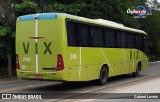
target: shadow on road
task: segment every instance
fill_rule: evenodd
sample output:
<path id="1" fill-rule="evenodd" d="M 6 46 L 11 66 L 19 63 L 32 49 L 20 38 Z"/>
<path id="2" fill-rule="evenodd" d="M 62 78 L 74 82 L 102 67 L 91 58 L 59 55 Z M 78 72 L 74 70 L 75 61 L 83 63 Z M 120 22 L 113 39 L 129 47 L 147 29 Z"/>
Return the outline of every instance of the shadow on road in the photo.
<path id="1" fill-rule="evenodd" d="M 93 87 L 102 87 L 95 82 L 97 81 L 90 81 L 88 82 L 79 82 L 63 83 L 53 83 L 53 86 L 52 84 L 38 87 L 30 88 L 24 90 L 22 91 L 29 92 L 39 92 L 44 93 L 42 92 L 46 93 L 44 92 L 51 93 L 57 92 L 59 93 L 64 92 L 62 93 L 67 92 L 74 92 L 74 90 L 76 91 L 78 90 L 85 89 Z M 128 80 L 129 81 L 132 79 L 136 79 L 136 78 L 129 75 L 119 75 L 121 76 L 117 76 L 109 78 L 108 83 L 107 82 L 106 86 L 109 85 L 117 83 L 123 82 Z M 137 77 L 138 78 L 144 77 L 144 75 L 139 75 L 141 76 Z"/>

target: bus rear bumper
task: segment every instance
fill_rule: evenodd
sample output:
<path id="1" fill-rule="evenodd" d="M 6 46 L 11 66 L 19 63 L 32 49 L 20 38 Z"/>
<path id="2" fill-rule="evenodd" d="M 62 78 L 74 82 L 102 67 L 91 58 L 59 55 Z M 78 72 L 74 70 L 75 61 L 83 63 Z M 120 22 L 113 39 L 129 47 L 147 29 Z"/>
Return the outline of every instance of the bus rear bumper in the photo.
<path id="1" fill-rule="evenodd" d="M 25 71 L 17 70 L 17 77 L 20 79 L 35 80 L 56 80 L 60 81 L 58 80 L 63 81 L 68 80 L 66 79 L 65 78 L 64 72 L 60 71 L 52 72 L 41 72 L 37 73 L 32 71 Z"/>

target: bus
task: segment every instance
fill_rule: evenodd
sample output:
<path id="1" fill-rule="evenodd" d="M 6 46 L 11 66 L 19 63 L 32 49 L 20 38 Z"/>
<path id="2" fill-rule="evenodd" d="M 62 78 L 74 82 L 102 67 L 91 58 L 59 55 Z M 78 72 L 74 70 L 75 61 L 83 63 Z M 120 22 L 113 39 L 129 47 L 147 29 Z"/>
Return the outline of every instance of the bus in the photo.
<path id="1" fill-rule="evenodd" d="M 82 17 L 72 15 L 64 13 L 40 13 L 36 14 L 23 15 L 17 18 L 16 27 L 16 69 L 18 78 L 22 79 L 35 80 L 49 80 L 66 82 L 81 81 L 87 81 L 96 80 L 100 84 L 105 85 L 109 77 L 125 74 L 130 74 L 133 76 L 138 76 L 140 71 L 146 70 L 148 66 L 148 61 L 146 53 L 145 55 L 146 45 L 146 39 L 147 35 L 144 31 L 127 27 L 122 24 L 102 19 L 90 19 Z"/>

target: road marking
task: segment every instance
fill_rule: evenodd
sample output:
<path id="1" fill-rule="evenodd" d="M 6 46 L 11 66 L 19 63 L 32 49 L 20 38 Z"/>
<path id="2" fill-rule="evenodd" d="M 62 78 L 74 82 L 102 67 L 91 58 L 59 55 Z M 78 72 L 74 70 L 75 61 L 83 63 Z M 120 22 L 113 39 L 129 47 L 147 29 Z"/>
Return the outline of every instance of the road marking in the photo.
<path id="1" fill-rule="evenodd" d="M 75 102 L 88 102 L 98 100 L 96 99 L 80 99 L 82 100 L 74 101 Z"/>
<path id="2" fill-rule="evenodd" d="M 122 92 L 117 92 L 125 89 L 127 89 L 131 88 L 137 85 L 147 84 L 145 83 L 147 82 L 151 82 L 157 80 L 158 78 L 155 79 L 146 81 L 139 83 L 133 84 L 129 86 L 121 87 L 123 88 L 116 89 L 112 91 L 108 91 L 107 93 L 118 93 L 116 92 L 120 93 L 124 93 Z M 81 99 L 77 101 L 73 101 L 76 102 L 88 102 L 97 100 L 99 99 Z M 95 98 L 95 97 L 94 96 L 94 98 Z"/>
<path id="3" fill-rule="evenodd" d="M 146 82 L 152 82 L 158 79 L 159 78 L 154 78 L 156 79 L 144 81 L 140 83 L 133 84 L 129 86 L 124 86 L 126 87 L 121 88 L 111 91 L 108 92 L 110 93 L 114 93 L 118 91 L 119 91 L 130 88 L 136 85 L 141 85 L 145 83 L 146 85 Z M 132 92 L 131 91 L 131 93 L 132 93 Z"/>
<path id="4" fill-rule="evenodd" d="M 160 61 L 156 61 L 154 62 L 148 62 L 151 63 L 160 63 Z"/>
<path id="5" fill-rule="evenodd" d="M 93 91 L 101 90 L 107 88 L 116 86 L 125 84 L 131 82 L 138 81 L 144 79 L 145 79 L 156 76 L 160 75 L 160 74 L 154 74 L 156 75 L 151 75 L 147 77 L 143 78 L 135 79 L 136 80 L 127 81 L 116 84 L 114 84 L 102 87 L 91 90 L 85 91 L 80 93 L 74 94 L 76 95 L 71 95 L 60 98 L 62 99 L 66 99 L 67 98 L 76 96 L 81 94 L 84 93 L 95 92 Z M 59 100 L 61 99 L 52 99 L 51 100 L 43 101 L 46 102 L 51 102 Z M 96 99 L 95 98 L 95 100 L 96 100 Z M 88 101 L 89 101 L 89 100 L 88 99 Z"/>

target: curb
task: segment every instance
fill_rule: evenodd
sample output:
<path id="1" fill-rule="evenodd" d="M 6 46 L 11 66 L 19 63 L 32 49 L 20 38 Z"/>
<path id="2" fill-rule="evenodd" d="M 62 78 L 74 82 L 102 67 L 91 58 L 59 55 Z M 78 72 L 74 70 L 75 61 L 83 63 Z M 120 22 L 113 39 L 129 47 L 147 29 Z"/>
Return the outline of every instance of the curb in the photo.
<path id="1" fill-rule="evenodd" d="M 155 61 L 153 62 L 148 62 L 151 63 L 160 63 L 160 61 Z"/>

